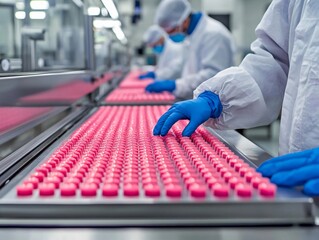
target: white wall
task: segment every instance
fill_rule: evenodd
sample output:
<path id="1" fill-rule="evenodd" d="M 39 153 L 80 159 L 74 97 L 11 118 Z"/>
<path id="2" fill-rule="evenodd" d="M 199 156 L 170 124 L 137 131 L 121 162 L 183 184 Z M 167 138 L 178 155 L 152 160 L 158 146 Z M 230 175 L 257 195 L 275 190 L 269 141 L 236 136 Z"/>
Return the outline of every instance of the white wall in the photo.
<path id="1" fill-rule="evenodd" d="M 203 1 L 201 0 L 188 0 L 191 4 L 194 11 L 201 11 L 203 6 Z"/>
<path id="2" fill-rule="evenodd" d="M 243 23 L 244 29 L 243 34 L 244 38 L 244 42 L 246 45 L 251 42 L 255 40 L 255 34 L 253 30 L 257 27 L 256 23 L 259 23 L 266 10 L 266 9 L 271 2 L 271 0 L 242 0 L 244 4 L 244 14 Z"/>
<path id="3" fill-rule="evenodd" d="M 232 26 L 232 32 L 234 36 L 241 55 L 241 52 L 248 50 L 250 45 L 255 39 L 255 34 L 254 32 L 256 27 L 260 21 L 266 9 L 266 7 L 272 0 L 203 0 L 202 8 L 204 12 L 209 13 L 221 14 L 225 13 L 226 14 L 230 13 L 232 16 L 231 24 Z"/>
<path id="4" fill-rule="evenodd" d="M 159 4 L 160 0 L 144 0 L 142 3 L 142 20 L 141 20 L 135 25 L 131 25 L 131 17 L 132 11 L 130 14 L 128 6 L 132 9 L 133 8 L 133 4 L 131 4 L 132 0 L 120 0 L 119 3 L 119 8 L 120 12 L 124 11 L 125 15 L 123 16 L 125 21 L 125 32 L 128 38 L 130 45 L 133 47 L 139 46 L 142 42 L 142 38 L 144 33 L 148 27 L 154 24 L 154 18 L 156 10 L 157 5 Z"/>
<path id="5" fill-rule="evenodd" d="M 208 11 L 212 11 L 216 13 L 222 13 L 227 12 L 234 9 L 235 2 L 239 0 L 203 0 L 202 6 L 203 10 Z"/>

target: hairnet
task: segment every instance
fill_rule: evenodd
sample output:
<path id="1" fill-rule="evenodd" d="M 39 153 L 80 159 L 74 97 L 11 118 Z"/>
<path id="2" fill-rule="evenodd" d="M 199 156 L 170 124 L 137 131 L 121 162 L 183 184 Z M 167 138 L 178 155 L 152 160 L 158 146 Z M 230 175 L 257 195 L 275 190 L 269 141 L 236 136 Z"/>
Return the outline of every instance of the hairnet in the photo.
<path id="1" fill-rule="evenodd" d="M 184 20 L 190 15 L 191 11 L 191 7 L 190 3 L 186 0 L 163 0 L 159 5 L 159 6 L 156 13 L 155 19 L 155 23 L 162 27 L 163 29 L 168 30 L 181 25 Z"/>
<path id="2" fill-rule="evenodd" d="M 164 32 L 159 26 L 155 25 L 153 25 L 146 31 L 143 37 L 143 41 L 147 44 L 150 45 L 155 43 L 161 39 L 161 37 L 165 37 L 165 33 Z"/>

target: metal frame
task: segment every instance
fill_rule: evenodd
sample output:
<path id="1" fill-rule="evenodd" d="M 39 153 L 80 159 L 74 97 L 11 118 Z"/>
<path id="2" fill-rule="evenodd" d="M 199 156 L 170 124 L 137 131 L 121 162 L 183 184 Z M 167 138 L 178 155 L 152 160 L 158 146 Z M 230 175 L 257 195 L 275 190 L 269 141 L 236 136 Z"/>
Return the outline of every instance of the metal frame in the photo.
<path id="1" fill-rule="evenodd" d="M 15 17 L 14 5 L 12 4 L 0 3 L 0 8 L 2 7 L 6 7 L 10 8 L 10 9 L 12 13 L 12 19 L 11 17 L 13 28 L 14 28 L 13 32 L 14 46 L 13 45 L 14 56 L 12 57 L 17 57 L 17 48 L 15 40 L 16 40 L 16 30 L 15 32 L 16 28 Z"/>
<path id="2" fill-rule="evenodd" d="M 285 225 L 313 225 L 314 221 L 313 210 L 310 202 L 301 203 L 297 202 L 266 203 L 261 206 L 259 202 L 255 202 L 248 204 L 236 202 L 223 204 L 201 203 L 167 203 L 131 204 L 111 203 L 79 204 L 75 203 L 63 204 L 47 204 L 43 203 L 25 204 L 24 205 L 6 202 L 0 204 L 1 215 L 0 216 L 0 226 L 44 226 L 67 227 L 134 227 L 138 226 L 142 227 L 159 226 L 163 227 L 190 226 L 264 226 Z M 263 210 L 256 211 L 258 208 Z"/>
<path id="3" fill-rule="evenodd" d="M 19 240 L 23 239 L 42 240 L 46 235 L 46 238 L 63 239 L 78 239 L 93 240 L 110 239 L 114 240 L 133 239 L 141 239 L 161 240 L 165 239 L 172 240 L 187 240 L 202 239 L 225 240 L 270 240 L 281 240 L 285 239 L 294 240 L 318 240 L 319 231 L 319 227 L 298 227 L 294 226 L 268 227 L 248 227 L 244 228 L 226 227 L 218 227 L 214 228 L 202 226 L 203 227 L 171 228 L 100 228 L 96 229 L 90 228 L 75 228 L 69 229 L 61 228 L 57 229 L 37 228 L 24 228 L 20 229 L 16 228 L 6 228 L 0 229 L 0 234 L 2 239 Z"/>
<path id="4" fill-rule="evenodd" d="M 251 164 L 255 168 L 259 166 L 265 161 L 273 157 L 255 144 L 237 132 L 233 130 L 218 130 L 210 128 L 207 128 L 211 133 L 215 135 L 223 142 L 228 145 L 228 147 L 239 155 Z"/>
<path id="5" fill-rule="evenodd" d="M 28 164 L 40 153 L 45 149 L 60 136 L 68 130 L 76 122 L 82 118 L 86 112 L 88 108 L 77 108 L 72 111 L 69 109 L 65 109 L 66 113 L 71 113 L 64 118 L 56 123 L 23 146 L 6 157 L 0 161 L 0 187 L 9 182 L 13 176 L 17 174 L 20 170 Z M 49 119 L 46 120 L 49 121 Z"/>
<path id="6" fill-rule="evenodd" d="M 84 38 L 85 46 L 85 66 L 87 70 L 96 71 L 95 55 L 94 42 L 93 21 L 93 17 L 91 16 L 85 15 L 84 18 L 84 24 L 85 40 Z"/>
<path id="7" fill-rule="evenodd" d="M 0 105 L 5 106 L 17 106 L 17 100 L 22 97 L 33 94 L 43 91 L 51 89 L 56 86 L 63 83 L 67 83 L 76 80 L 88 82 L 91 82 L 93 73 L 90 71 L 65 71 L 61 72 L 54 72 L 39 74 L 34 74 L 18 76 L 9 76 L 0 78 Z M 69 106 L 73 103 L 68 103 Z"/>
<path id="8" fill-rule="evenodd" d="M 20 147 L 31 139 L 35 137 L 40 133 L 49 127 L 55 122 L 59 120 L 64 117 L 67 113 L 66 108 L 54 108 L 49 111 L 35 118 L 30 121 L 11 129 L 8 131 L 1 134 L 0 143 L 0 162 L 3 157 L 3 152 L 5 152 L 9 149 L 16 149 Z"/>

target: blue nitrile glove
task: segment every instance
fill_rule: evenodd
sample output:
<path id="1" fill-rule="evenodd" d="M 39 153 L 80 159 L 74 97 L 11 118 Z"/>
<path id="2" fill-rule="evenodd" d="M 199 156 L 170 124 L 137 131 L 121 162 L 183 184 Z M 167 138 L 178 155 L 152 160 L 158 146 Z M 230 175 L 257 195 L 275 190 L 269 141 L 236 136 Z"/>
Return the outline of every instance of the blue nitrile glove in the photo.
<path id="1" fill-rule="evenodd" d="M 152 71 L 150 71 L 146 73 L 141 75 L 139 77 L 137 77 L 141 80 L 151 79 L 149 78 L 154 79 L 156 78 L 156 73 Z"/>
<path id="2" fill-rule="evenodd" d="M 171 127 L 179 120 L 186 119 L 190 120 L 189 124 L 187 125 L 182 134 L 184 136 L 191 136 L 199 126 L 210 118 L 217 118 L 221 115 L 223 107 L 220 101 L 219 96 L 211 92 L 207 91 L 199 95 L 197 99 L 189 100 L 176 103 L 159 119 L 153 131 L 153 135 L 158 135 L 165 136 L 168 132 Z"/>
<path id="3" fill-rule="evenodd" d="M 145 90 L 152 93 L 152 92 L 156 93 L 165 92 L 163 91 L 173 92 L 175 90 L 176 86 L 176 85 L 174 80 L 158 80 L 160 81 L 155 81 L 155 82 L 148 85 Z"/>
<path id="4" fill-rule="evenodd" d="M 281 156 L 267 161 L 260 166 L 258 170 L 263 176 L 271 178 L 271 182 L 272 182 L 280 186 L 289 187 L 294 187 L 304 185 L 304 193 L 308 195 L 319 196 L 319 148 L 304 151 Z"/>

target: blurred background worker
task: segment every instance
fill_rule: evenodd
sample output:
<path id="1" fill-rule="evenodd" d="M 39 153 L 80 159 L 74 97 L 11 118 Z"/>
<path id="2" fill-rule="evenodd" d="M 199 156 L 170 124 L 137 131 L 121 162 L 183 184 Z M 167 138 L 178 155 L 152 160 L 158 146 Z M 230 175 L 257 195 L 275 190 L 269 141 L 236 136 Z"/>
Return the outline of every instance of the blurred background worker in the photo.
<path id="1" fill-rule="evenodd" d="M 147 86 L 146 90 L 150 92 L 158 92 L 167 91 L 172 92 L 179 98 L 192 98 L 193 90 L 204 81 L 221 71 L 233 65 L 235 49 L 235 45 L 231 34 L 224 25 L 217 21 L 200 12 L 193 14 L 190 3 L 184 0 L 163 0 L 160 4 L 156 13 L 155 22 L 159 25 L 169 34 L 171 39 L 175 42 L 183 42 L 184 46 L 188 52 L 185 62 L 181 78 L 170 80 L 161 81 L 153 83 Z"/>
<path id="2" fill-rule="evenodd" d="M 265 176 L 270 177 L 272 182 L 281 186 L 292 187 L 304 185 L 304 193 L 311 195 L 319 195 L 319 76 L 319 47 L 318 43 L 319 35 L 319 1 L 290 1 L 274 0 L 256 30 L 257 39 L 252 45 L 253 54 L 249 54 L 243 61 L 239 67 L 227 69 L 200 85 L 195 91 L 195 100 L 184 101 L 176 104 L 160 118 L 154 130 L 154 135 L 166 135 L 171 126 L 180 119 L 190 119 L 190 123 L 183 132 L 183 136 L 190 136 L 200 124 L 206 122 L 207 126 L 219 129 L 249 128 L 268 124 L 275 120 L 282 109 L 282 115 L 279 154 L 292 153 L 265 162 L 258 170 Z"/>
<path id="3" fill-rule="evenodd" d="M 151 78 L 156 79 L 175 79 L 180 77 L 182 72 L 183 64 L 183 45 L 172 42 L 168 37 L 168 36 L 158 25 L 154 25 L 148 29 L 144 35 L 144 41 L 148 47 L 152 48 L 153 52 L 157 55 L 157 65 L 155 71 L 151 71 L 141 75 L 138 77 L 142 80 Z"/>

